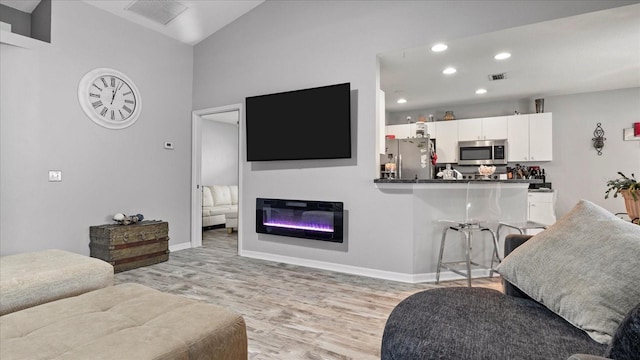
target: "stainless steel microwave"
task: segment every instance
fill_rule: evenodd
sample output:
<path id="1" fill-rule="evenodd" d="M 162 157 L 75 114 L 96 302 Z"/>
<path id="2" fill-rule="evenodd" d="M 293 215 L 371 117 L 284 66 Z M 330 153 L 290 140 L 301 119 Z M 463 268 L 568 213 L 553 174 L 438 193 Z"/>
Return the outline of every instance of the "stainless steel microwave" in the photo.
<path id="1" fill-rule="evenodd" d="M 507 139 L 504 140 L 490 140 L 468 141 L 462 141 L 458 142 L 458 165 L 507 165 Z"/>

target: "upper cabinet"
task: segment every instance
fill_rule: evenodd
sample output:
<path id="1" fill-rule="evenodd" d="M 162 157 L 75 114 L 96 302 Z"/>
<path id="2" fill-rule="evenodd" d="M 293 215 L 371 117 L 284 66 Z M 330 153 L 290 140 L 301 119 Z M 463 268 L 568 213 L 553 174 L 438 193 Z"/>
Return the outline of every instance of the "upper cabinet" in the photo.
<path id="1" fill-rule="evenodd" d="M 415 137 L 415 124 L 398 124 L 396 125 L 389 125 L 385 126 L 385 134 L 388 135 L 395 136 L 396 139 L 401 139 L 406 138 Z"/>
<path id="2" fill-rule="evenodd" d="M 396 139 L 411 138 L 416 137 L 416 123 L 407 124 L 385 125 L 385 135 L 393 135 Z M 426 122 L 425 125 L 425 129 L 432 139 L 437 137 L 437 130 L 435 122 Z"/>
<path id="3" fill-rule="evenodd" d="M 507 116 L 502 116 L 500 117 L 495 117 L 461 120 L 457 121 L 458 127 L 458 137 L 459 141 L 484 140 L 507 139 Z"/>
<path id="4" fill-rule="evenodd" d="M 436 152 L 438 156 L 438 163 L 453 163 L 457 162 L 458 142 L 458 121 L 441 121 L 430 124 L 435 124 L 437 134 L 436 143 Z"/>
<path id="5" fill-rule="evenodd" d="M 537 113 L 539 114 L 517 115 L 507 117 L 508 133 L 508 162 L 514 162 L 541 161 L 549 161 L 553 160 L 552 123 L 552 113 Z"/>
<path id="6" fill-rule="evenodd" d="M 455 120 L 456 125 L 457 123 L 458 141 L 476 140 L 480 140 L 482 136 L 482 121 L 483 120 L 480 118 L 475 119 Z"/>
<path id="7" fill-rule="evenodd" d="M 517 115 L 433 122 L 425 122 L 427 134 L 436 139 L 436 149 L 439 163 L 457 163 L 457 151 L 458 141 L 489 140 L 508 139 L 508 162 L 552 161 L 552 113 L 547 113 Z M 414 122 L 410 124 L 388 125 L 384 128 L 386 135 L 392 135 L 399 139 L 416 137 L 416 126 Z"/>

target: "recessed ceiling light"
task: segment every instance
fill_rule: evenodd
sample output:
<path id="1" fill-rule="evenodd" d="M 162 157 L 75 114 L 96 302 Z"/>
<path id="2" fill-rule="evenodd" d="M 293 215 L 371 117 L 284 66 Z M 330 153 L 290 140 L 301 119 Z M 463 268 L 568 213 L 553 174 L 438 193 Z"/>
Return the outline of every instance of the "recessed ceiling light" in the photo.
<path id="1" fill-rule="evenodd" d="M 497 60 L 503 60 L 508 58 L 512 56 L 510 55 L 512 54 L 504 52 L 496 55 L 493 57 Z"/>
<path id="2" fill-rule="evenodd" d="M 397 103 L 402 104 L 407 102 L 407 100 L 403 98 L 401 98 L 397 100 Z"/>
<path id="3" fill-rule="evenodd" d="M 448 47 L 446 44 L 440 43 L 433 46 L 432 46 L 431 50 L 435 52 L 441 52 L 447 49 Z"/>
<path id="4" fill-rule="evenodd" d="M 485 89 L 481 89 L 483 88 L 476 90 L 476 92 L 474 93 L 479 94 L 483 94 L 487 93 L 487 90 Z"/>
<path id="5" fill-rule="evenodd" d="M 452 67 L 448 67 L 450 68 L 447 68 L 443 70 L 443 74 L 453 74 L 457 72 L 458 71 L 454 68 Z"/>

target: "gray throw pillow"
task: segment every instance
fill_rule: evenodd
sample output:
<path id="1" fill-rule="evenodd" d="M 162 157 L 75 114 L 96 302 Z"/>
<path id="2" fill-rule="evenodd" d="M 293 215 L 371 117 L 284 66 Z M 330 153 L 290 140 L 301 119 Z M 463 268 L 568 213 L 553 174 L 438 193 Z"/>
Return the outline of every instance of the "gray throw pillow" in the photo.
<path id="1" fill-rule="evenodd" d="M 621 220 L 606 210 L 586 200 L 581 200 L 573 209 L 546 230 L 536 235 L 509 254 L 496 269 L 508 281 L 539 302 L 575 326 L 585 331 L 592 338 L 599 343 L 608 344 L 625 315 L 637 304 L 640 296 L 640 226 Z"/>

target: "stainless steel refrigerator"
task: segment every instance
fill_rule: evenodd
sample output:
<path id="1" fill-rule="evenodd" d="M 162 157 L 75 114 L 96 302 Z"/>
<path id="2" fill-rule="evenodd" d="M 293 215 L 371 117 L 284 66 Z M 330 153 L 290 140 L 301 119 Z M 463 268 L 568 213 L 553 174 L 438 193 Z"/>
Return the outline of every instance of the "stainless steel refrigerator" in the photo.
<path id="1" fill-rule="evenodd" d="M 386 151 L 387 155 L 392 154 L 395 159 L 398 179 L 406 179 L 410 180 L 417 179 L 434 179 L 434 167 L 432 163 L 432 159 L 435 152 L 435 140 L 431 140 L 428 136 L 423 138 L 395 139 L 386 139 Z"/>

